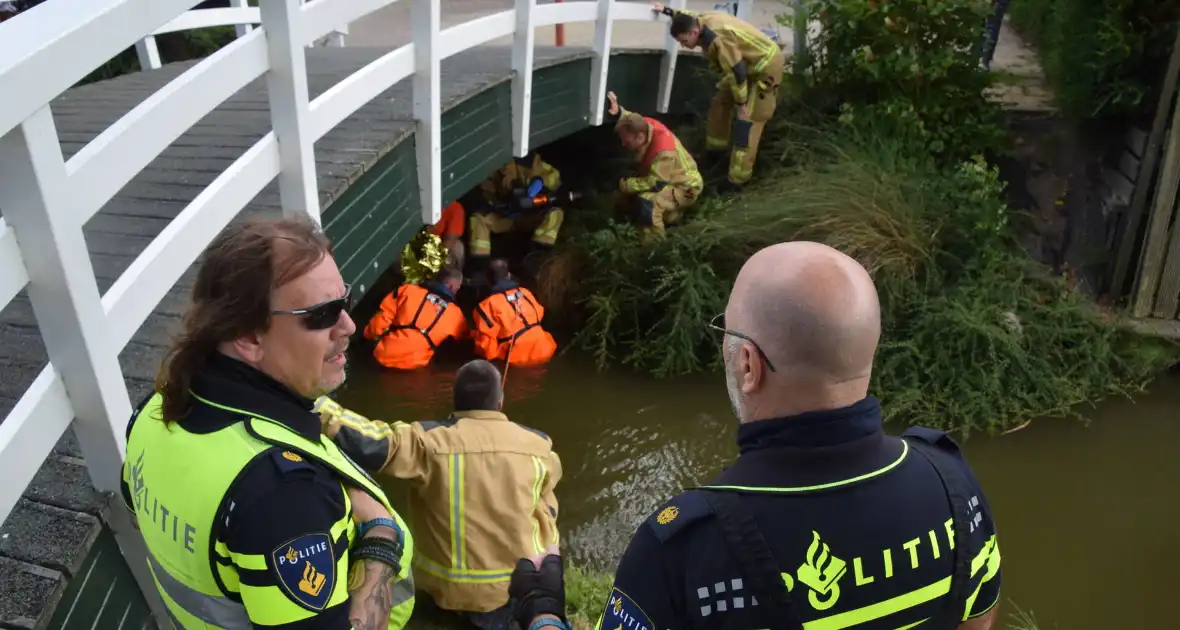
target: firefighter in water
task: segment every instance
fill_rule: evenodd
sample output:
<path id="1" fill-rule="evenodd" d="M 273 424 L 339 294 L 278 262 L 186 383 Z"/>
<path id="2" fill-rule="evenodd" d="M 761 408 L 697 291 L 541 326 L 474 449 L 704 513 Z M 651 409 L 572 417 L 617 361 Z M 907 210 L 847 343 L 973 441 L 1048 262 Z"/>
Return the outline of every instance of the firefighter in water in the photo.
<path id="1" fill-rule="evenodd" d="M 344 452 L 370 472 L 409 482 L 411 525 L 420 545 L 415 549 L 414 566 L 416 584 L 442 609 L 457 612 L 483 630 L 508 630 L 511 619 L 508 585 L 516 561 L 558 544 L 557 521 L 559 506 L 554 490 L 562 476 L 561 461 L 550 438 L 540 431 L 512 422 L 502 411 L 504 398 L 500 372 L 488 361 L 473 360 L 457 370 L 453 384 L 453 412 L 443 419 L 408 423 L 371 420 L 345 409 L 325 396 L 316 401 L 324 432 Z"/>
<path id="2" fill-rule="evenodd" d="M 492 283 L 491 294 L 476 307 L 473 317 L 475 327 L 473 333 L 477 356 L 489 360 L 503 360 L 511 365 L 524 366 L 544 364 L 551 359 L 557 347 L 553 337 L 541 327 L 544 309 L 529 290 L 519 285 L 509 271 L 507 261 L 495 258 L 490 264 L 490 272 Z"/>
<path id="3" fill-rule="evenodd" d="M 622 109 L 614 92 L 607 92 L 610 103 L 609 115 L 618 117 L 615 129 L 624 148 L 633 152 L 642 175 L 620 179 L 619 189 L 627 206 L 641 225 L 662 233 L 666 225 L 676 222 L 684 209 L 695 203 L 703 188 L 703 181 L 694 160 L 674 134 L 662 122 Z"/>
<path id="4" fill-rule="evenodd" d="M 751 179 L 760 140 L 766 123 L 774 114 L 785 65 L 785 56 L 779 45 L 754 25 L 723 12 L 705 12 L 698 14 L 686 11 L 675 11 L 656 2 L 652 10 L 671 16 L 670 34 L 687 49 L 701 48 L 712 70 L 722 76 L 712 100 L 707 117 L 706 148 L 710 154 L 730 150 L 728 181 L 731 188 L 739 188 Z"/>
<path id="5" fill-rule="evenodd" d="M 433 279 L 417 284 L 406 282 L 384 298 L 377 313 L 371 318 L 364 331 L 365 339 L 376 341 L 373 357 L 384 367 L 407 370 L 424 367 L 429 364 L 438 346 L 448 339 L 463 340 L 469 335 L 466 320 L 459 307 L 454 303 L 455 295 L 462 283 L 462 272 L 447 266 Z"/>
<path id="6" fill-rule="evenodd" d="M 515 159 L 494 174 L 480 185 L 481 198 L 487 206 L 470 214 L 469 256 L 476 272 L 485 272 L 491 252 L 491 235 L 515 231 L 532 231 L 533 251 L 547 251 L 553 247 L 564 218 L 564 211 L 561 207 L 522 208 L 521 200 L 528 196 L 526 192 L 533 181 L 538 178 L 543 185 L 540 194 L 553 197 L 561 186 L 561 177 L 559 171 L 543 160 L 539 154 L 534 153 L 529 157 Z"/>

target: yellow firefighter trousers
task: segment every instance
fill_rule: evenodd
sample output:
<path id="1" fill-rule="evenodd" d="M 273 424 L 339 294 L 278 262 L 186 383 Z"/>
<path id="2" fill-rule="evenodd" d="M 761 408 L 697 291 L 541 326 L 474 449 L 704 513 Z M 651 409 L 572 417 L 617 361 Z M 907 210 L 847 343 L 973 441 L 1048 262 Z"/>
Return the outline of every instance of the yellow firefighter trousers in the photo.
<path id="1" fill-rule="evenodd" d="M 650 226 L 642 226 L 645 230 L 664 231 L 665 227 L 677 223 L 680 219 L 683 211 L 691 206 L 696 202 L 699 192 L 691 188 L 667 186 L 657 192 L 645 192 L 634 194 L 618 193 L 617 206 L 628 218 L 634 219 L 636 196 L 652 202 L 652 213 Z"/>
<path id="2" fill-rule="evenodd" d="M 500 234 L 512 231 L 533 231 L 532 240 L 536 243 L 550 247 L 554 245 L 564 218 L 564 211 L 559 208 L 552 208 L 547 213 L 513 217 L 509 217 L 496 213 L 472 213 L 469 220 L 470 257 L 489 256 L 491 253 L 491 234 Z"/>
<path id="3" fill-rule="evenodd" d="M 785 56 L 780 50 L 753 83 L 748 106 L 748 113 L 752 124 L 750 129 L 748 146 L 744 149 L 734 146 L 731 150 L 728 174 L 729 181 L 736 184 L 745 184 L 751 179 L 761 137 L 765 124 L 774 114 L 785 65 Z M 730 149 L 732 127 L 736 112 L 731 90 L 724 86 L 715 91 L 707 116 L 706 147 L 710 152 Z"/>

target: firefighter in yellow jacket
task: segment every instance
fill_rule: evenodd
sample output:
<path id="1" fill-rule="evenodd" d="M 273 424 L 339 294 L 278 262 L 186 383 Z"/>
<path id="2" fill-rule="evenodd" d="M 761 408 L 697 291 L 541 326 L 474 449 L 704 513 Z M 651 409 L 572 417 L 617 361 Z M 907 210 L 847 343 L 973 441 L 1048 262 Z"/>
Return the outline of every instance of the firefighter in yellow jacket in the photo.
<path id="1" fill-rule="evenodd" d="M 542 194 L 553 195 L 561 186 L 561 176 L 558 170 L 543 160 L 538 153 L 528 157 L 515 159 L 494 174 L 480 185 L 482 200 L 486 205 L 482 208 L 471 208 L 469 222 L 469 257 L 477 272 L 485 271 L 491 252 L 491 235 L 515 231 L 532 231 L 532 241 L 536 249 L 548 250 L 554 245 L 564 218 L 564 210 L 559 207 L 523 210 L 517 207 L 517 203 L 534 179 L 540 179 L 543 185 Z"/>
<path id="2" fill-rule="evenodd" d="M 695 161 L 672 131 L 659 121 L 624 109 L 619 104 L 615 92 L 608 92 L 609 114 L 618 118 L 615 128 L 622 145 L 633 154 L 639 169 L 638 176 L 621 178 L 618 190 L 640 226 L 662 233 L 666 224 L 677 223 L 683 210 L 695 203 L 703 188 L 703 181 Z"/>
<path id="3" fill-rule="evenodd" d="M 671 17 L 670 34 L 688 49 L 701 48 L 712 70 L 722 76 L 712 100 L 707 116 L 706 149 L 711 152 L 730 150 L 728 181 L 731 186 L 740 187 L 751 179 L 761 137 L 766 123 L 774 114 L 785 65 L 785 56 L 780 47 L 757 27 L 724 12 L 705 12 L 698 14 L 686 11 L 675 11 L 658 3 L 653 5 L 653 10 Z"/>
<path id="4" fill-rule="evenodd" d="M 533 556 L 558 543 L 557 525 L 558 506 L 554 490 L 562 475 L 561 463 L 547 435 L 512 422 L 501 411 L 503 396 L 499 371 L 487 361 L 475 360 L 464 365 L 455 376 L 453 396 L 454 411 L 446 420 L 388 424 L 363 417 L 324 397 L 317 401 L 325 432 L 342 451 L 370 471 L 410 481 L 416 486 L 410 497 L 410 525 L 415 537 L 414 570 L 418 587 L 432 597 L 440 608 L 463 613 L 476 626 L 487 629 L 507 628 L 510 618 L 508 584 L 518 558 Z"/>

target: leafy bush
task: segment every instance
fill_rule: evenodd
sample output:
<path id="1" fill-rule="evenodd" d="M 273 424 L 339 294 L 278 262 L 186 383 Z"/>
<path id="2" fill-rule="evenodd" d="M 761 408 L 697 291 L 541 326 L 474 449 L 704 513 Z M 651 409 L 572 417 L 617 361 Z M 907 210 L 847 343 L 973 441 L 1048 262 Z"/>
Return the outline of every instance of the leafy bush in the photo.
<path id="1" fill-rule="evenodd" d="M 806 13 L 819 21 L 821 27 L 808 56 L 797 60 L 807 88 L 804 98 L 808 103 L 825 102 L 839 109 L 842 121 L 853 126 L 866 121 L 887 122 L 892 125 L 891 133 L 911 138 L 914 147 L 924 146 L 934 153 L 956 159 L 998 146 L 1004 135 L 998 123 L 998 108 L 982 96 L 991 78 L 979 69 L 979 50 L 989 3 L 974 0 L 941 0 L 934 2 L 875 0 L 808 0 Z"/>
<path id="2" fill-rule="evenodd" d="M 751 253 L 769 244 L 801 239 L 825 242 L 858 259 L 874 276 L 882 301 L 884 331 L 871 389 L 886 402 L 887 417 L 960 431 L 1001 430 L 1036 415 L 1066 412 L 1072 405 L 1140 386 L 1176 354 L 1094 317 L 1085 298 L 1060 281 L 1029 271 L 1029 263 L 1012 236 L 996 170 L 977 157 L 948 165 L 914 148 L 904 139 L 835 123 L 810 129 L 779 124 L 770 150 L 792 156 L 792 163 L 768 171 L 749 190 L 731 201 L 708 203 L 694 220 L 657 240 L 644 240 L 632 226 L 612 223 L 571 238 L 542 274 L 545 286 L 563 286 L 567 293 L 554 297 L 580 324 L 570 346 L 591 352 L 602 367 L 619 362 L 663 376 L 697 371 L 720 365 L 719 342 L 705 323 L 723 307 L 736 272 Z"/>
<path id="3" fill-rule="evenodd" d="M 1063 111 L 1076 118 L 1136 115 L 1150 112 L 1156 101 L 1159 81 L 1167 61 L 1173 40 L 1180 7 L 1173 0 L 1016 0 L 1010 7 L 1011 20 L 1020 32 L 1038 48 L 1044 69 Z"/>

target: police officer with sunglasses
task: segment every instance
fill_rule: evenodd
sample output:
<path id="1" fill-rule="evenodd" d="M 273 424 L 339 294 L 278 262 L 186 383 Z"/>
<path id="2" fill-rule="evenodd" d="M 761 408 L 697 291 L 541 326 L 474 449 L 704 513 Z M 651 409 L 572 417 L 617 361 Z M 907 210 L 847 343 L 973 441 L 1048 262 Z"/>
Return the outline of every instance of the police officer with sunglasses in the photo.
<path id="1" fill-rule="evenodd" d="M 138 406 L 129 423 L 123 488 L 125 501 L 144 537 L 157 587 L 177 628 L 387 629 L 405 626 L 415 602 L 410 569 L 413 544 L 410 533 L 377 484 L 321 433 L 321 421 L 313 411 L 314 399 L 339 387 L 345 379 L 345 351 L 355 326 L 348 313 L 352 298 L 332 256 L 330 244 L 317 225 L 306 219 L 251 220 L 228 227 L 205 250 L 181 331 L 162 365 L 155 392 Z"/>

